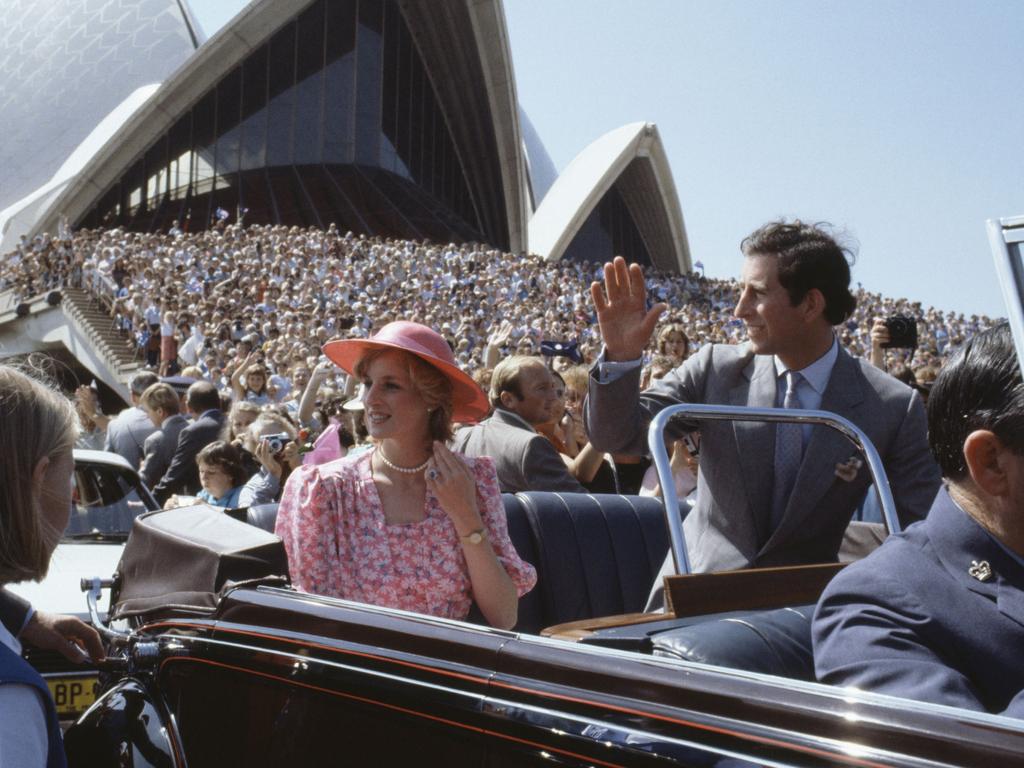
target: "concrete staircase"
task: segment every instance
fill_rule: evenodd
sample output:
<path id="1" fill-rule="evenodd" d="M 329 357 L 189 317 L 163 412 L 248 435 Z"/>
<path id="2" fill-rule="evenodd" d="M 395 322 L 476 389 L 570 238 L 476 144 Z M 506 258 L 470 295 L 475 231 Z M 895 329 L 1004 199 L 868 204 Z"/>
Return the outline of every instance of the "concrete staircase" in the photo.
<path id="1" fill-rule="evenodd" d="M 135 372 L 142 367 L 144 361 L 136 355 L 135 341 L 115 328 L 113 320 L 107 311 L 84 289 L 64 288 L 61 306 L 68 321 L 77 325 L 82 333 L 89 338 L 103 359 L 119 381 L 126 383 Z"/>

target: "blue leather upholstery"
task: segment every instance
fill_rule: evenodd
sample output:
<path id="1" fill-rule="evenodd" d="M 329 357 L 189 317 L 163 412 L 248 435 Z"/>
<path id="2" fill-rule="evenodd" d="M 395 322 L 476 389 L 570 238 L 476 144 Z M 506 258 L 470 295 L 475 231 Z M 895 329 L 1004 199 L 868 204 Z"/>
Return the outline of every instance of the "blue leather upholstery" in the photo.
<path id="1" fill-rule="evenodd" d="M 538 569 L 538 583 L 534 590 L 520 599 L 517 631 L 537 633 L 542 628 L 571 621 L 643 610 L 649 592 L 668 550 L 668 534 L 660 501 L 652 498 L 606 494 L 584 494 L 529 492 L 503 496 L 511 539 L 521 557 Z"/>
<path id="2" fill-rule="evenodd" d="M 809 681 L 814 681 L 814 674 L 810 624 L 814 609 L 813 605 L 760 612 L 708 621 L 671 630 L 655 635 L 652 639 L 654 655 L 664 656 Z"/>
<path id="3" fill-rule="evenodd" d="M 271 533 L 274 533 L 277 511 L 278 507 L 277 502 L 250 506 L 246 511 L 246 517 L 244 521 Z"/>

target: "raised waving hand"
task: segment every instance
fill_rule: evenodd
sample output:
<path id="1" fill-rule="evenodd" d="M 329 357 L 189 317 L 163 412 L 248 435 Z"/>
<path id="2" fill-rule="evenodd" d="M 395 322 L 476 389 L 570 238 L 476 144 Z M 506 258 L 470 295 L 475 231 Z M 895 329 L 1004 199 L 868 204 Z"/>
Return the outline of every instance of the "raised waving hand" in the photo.
<path id="1" fill-rule="evenodd" d="M 641 267 L 636 264 L 628 265 L 621 256 L 604 265 L 604 286 L 596 280 L 591 285 L 591 295 L 595 307 L 608 361 L 629 361 L 639 359 L 649 342 L 659 317 L 667 308 L 667 304 L 659 303 L 647 309 L 646 288 Z"/>

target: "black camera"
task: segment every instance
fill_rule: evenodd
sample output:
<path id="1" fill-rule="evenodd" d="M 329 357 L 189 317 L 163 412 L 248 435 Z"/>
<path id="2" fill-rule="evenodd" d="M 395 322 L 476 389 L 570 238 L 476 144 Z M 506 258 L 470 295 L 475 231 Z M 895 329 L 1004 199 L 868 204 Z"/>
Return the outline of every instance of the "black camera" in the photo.
<path id="1" fill-rule="evenodd" d="M 915 318 L 907 315 L 894 315 L 884 320 L 889 336 L 889 341 L 881 345 L 884 348 L 914 348 L 918 347 L 917 323 Z"/>
<path id="2" fill-rule="evenodd" d="M 261 440 L 265 442 L 272 454 L 277 454 L 282 452 L 287 443 L 291 441 L 291 437 L 286 433 L 278 433 L 269 435 L 262 436 Z"/>

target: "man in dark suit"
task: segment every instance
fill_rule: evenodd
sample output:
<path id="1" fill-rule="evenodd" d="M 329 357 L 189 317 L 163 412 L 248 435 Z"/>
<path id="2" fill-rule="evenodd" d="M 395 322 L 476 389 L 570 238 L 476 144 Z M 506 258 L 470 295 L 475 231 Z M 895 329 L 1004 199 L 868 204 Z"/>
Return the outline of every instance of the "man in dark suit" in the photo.
<path id="1" fill-rule="evenodd" d="M 219 438 L 225 418 L 221 409 L 220 396 L 213 384 L 206 381 L 197 381 L 189 387 L 186 397 L 186 407 L 194 419 L 190 425 L 182 429 L 179 435 L 176 448 L 169 467 L 164 475 L 153 489 L 153 495 L 159 503 L 164 504 L 171 495 L 179 493 L 195 494 L 200 488 L 196 457 L 202 449 Z"/>
<path id="2" fill-rule="evenodd" d="M 143 454 L 145 440 L 154 433 L 154 426 L 143 410 L 139 406 L 139 399 L 143 392 L 158 381 L 158 375 L 149 371 L 141 371 L 133 376 L 129 386 L 131 402 L 131 407 L 124 409 L 108 423 L 104 450 L 117 453 L 126 459 L 133 468 L 138 468 Z"/>
<path id="3" fill-rule="evenodd" d="M 188 421 L 180 412 L 180 400 L 176 391 L 168 384 L 156 383 L 144 391 L 140 398 L 140 406 L 157 430 L 145 439 L 144 451 L 139 474 L 148 487 L 154 487 L 164 475 L 170 465 L 176 451 L 181 431 L 189 425 Z"/>
<path id="4" fill-rule="evenodd" d="M 1019 658 L 1024 642 L 1024 528 L 1021 524 L 1024 501 L 1024 387 L 1011 333 L 1005 323 L 970 339 L 943 369 L 931 390 L 928 407 L 929 440 L 946 482 L 925 520 L 888 539 L 875 552 L 841 572 L 824 592 L 812 623 L 816 675 L 821 682 L 975 710 L 1024 717 L 1024 667 Z"/>
<path id="5" fill-rule="evenodd" d="M 855 308 L 846 253 L 822 227 L 773 221 L 743 240 L 744 261 L 740 298 L 733 314 L 746 325 L 750 341 L 742 345 L 707 345 L 647 391 L 639 393 L 640 359 L 665 304 L 647 308 L 642 269 L 619 258 L 605 266 L 605 284 L 593 283 L 592 292 L 605 345 L 600 361 L 592 369 L 585 417 L 592 444 L 597 450 L 639 454 L 646 451 L 647 424 L 660 408 L 682 402 L 830 410 L 848 418 L 866 432 L 882 456 L 902 522 L 923 518 L 939 486 L 939 474 L 927 450 L 924 410 L 917 392 L 840 349 L 832 327 L 846 320 Z M 696 504 L 683 523 L 693 572 L 835 561 L 846 527 L 870 484 L 868 469 L 856 465 L 854 451 L 845 438 L 829 428 L 754 422 L 701 421 L 701 467 Z"/>
<path id="6" fill-rule="evenodd" d="M 495 367 L 491 380 L 490 399 L 494 410 L 492 416 L 476 425 L 460 429 L 453 440 L 454 450 L 471 457 L 488 456 L 494 458 L 501 492 L 543 491 L 584 492 L 582 485 L 571 476 L 561 457 L 547 438 L 537 432 L 534 425 L 550 421 L 557 399 L 554 379 L 540 358 L 525 356 L 514 356 L 504 360 Z"/>

